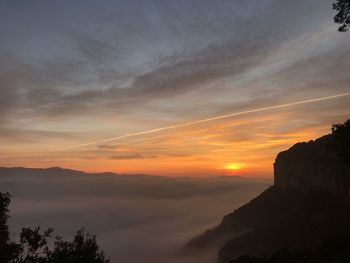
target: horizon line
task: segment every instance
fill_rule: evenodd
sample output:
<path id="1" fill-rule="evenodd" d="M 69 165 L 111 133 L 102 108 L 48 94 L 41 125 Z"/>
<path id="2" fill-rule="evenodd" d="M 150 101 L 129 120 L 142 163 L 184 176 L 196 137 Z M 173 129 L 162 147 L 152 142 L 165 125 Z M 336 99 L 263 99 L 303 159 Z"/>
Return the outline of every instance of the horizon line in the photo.
<path id="1" fill-rule="evenodd" d="M 54 169 L 70 171 L 81 173 L 85 174 L 89 176 L 97 176 L 101 174 L 110 174 L 114 176 L 141 176 L 150 177 L 181 178 L 202 179 L 225 178 L 234 178 L 264 180 L 269 180 L 273 179 L 273 175 L 265 176 L 257 176 L 253 174 L 247 176 L 241 175 L 230 175 L 225 173 L 214 175 L 205 175 L 200 176 L 192 174 L 187 175 L 182 173 L 178 174 L 164 174 L 148 173 L 140 172 L 122 173 L 110 171 L 89 171 L 58 166 L 41 167 L 11 166 L 0 166 L 0 169 L 24 169 L 45 170 Z"/>

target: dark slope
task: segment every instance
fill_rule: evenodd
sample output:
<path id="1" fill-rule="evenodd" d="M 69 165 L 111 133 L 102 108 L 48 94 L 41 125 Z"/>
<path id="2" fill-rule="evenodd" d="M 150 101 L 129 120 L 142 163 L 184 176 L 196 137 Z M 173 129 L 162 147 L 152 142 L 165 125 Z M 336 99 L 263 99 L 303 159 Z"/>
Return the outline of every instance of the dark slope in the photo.
<path id="1" fill-rule="evenodd" d="M 260 255 L 265 254 L 269 254 L 281 248 L 301 248 L 318 246 L 321 241 L 328 236 L 336 234 L 350 233 L 350 202 L 349 198 L 328 195 L 324 192 L 317 192 L 303 193 L 293 190 L 282 190 L 274 185 L 247 204 L 241 207 L 231 214 L 227 215 L 219 226 L 192 240 L 188 243 L 185 250 L 192 251 L 208 249 L 214 246 L 220 247 L 218 257 L 220 262 L 227 262 L 232 259 L 244 254 Z"/>
<path id="2" fill-rule="evenodd" d="M 350 234 L 350 199 L 333 196 L 321 192 L 301 193 L 282 190 L 272 187 L 259 196 L 260 200 L 254 200 L 244 208 L 242 212 L 232 216 L 232 220 L 239 220 L 245 222 L 249 222 L 252 230 L 236 238 L 230 240 L 219 250 L 219 262 L 226 262 L 240 255 L 246 254 L 255 255 L 270 254 L 282 248 L 286 247 L 291 249 L 302 248 L 313 248 L 319 245 L 326 238 L 333 235 L 344 234 Z M 255 219 L 247 219 L 251 217 Z"/>

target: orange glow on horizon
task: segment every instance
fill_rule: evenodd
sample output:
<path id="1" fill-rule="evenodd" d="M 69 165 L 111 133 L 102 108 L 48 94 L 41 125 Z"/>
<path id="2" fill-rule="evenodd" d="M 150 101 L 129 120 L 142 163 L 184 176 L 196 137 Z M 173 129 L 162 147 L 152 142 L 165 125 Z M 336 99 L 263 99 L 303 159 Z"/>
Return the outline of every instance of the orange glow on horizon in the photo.
<path id="1" fill-rule="evenodd" d="M 279 116 L 269 116 L 264 118 L 254 119 L 243 119 L 234 122 L 230 121 L 218 123 L 210 129 L 204 129 L 199 127 L 177 130 L 157 137 L 134 141 L 126 141 L 114 146 L 104 146 L 99 148 L 60 153 L 49 152 L 44 159 L 40 153 L 34 154 L 29 151 L 22 151 L 18 154 L 9 151 L 6 158 L 2 158 L 2 166 L 18 166 L 18 162 L 25 167 L 46 167 L 57 166 L 90 172 L 102 172 L 109 171 L 119 173 L 136 174 L 138 173 L 169 176 L 201 176 L 232 175 L 262 177 L 273 176 L 272 166 L 277 153 L 287 149 L 295 143 L 312 139 L 324 134 L 329 130 L 329 125 L 312 126 L 298 129 L 282 134 L 274 134 L 273 129 L 274 124 L 283 122 Z M 236 127 L 245 126 L 249 123 L 254 123 L 258 128 L 260 124 L 269 122 L 271 131 L 256 131 L 252 129 L 249 137 L 245 138 L 235 131 Z M 235 161 L 232 163 L 233 155 Z"/>
<path id="2" fill-rule="evenodd" d="M 238 163 L 227 163 L 224 165 L 224 169 L 231 170 L 235 170 L 233 171 L 240 170 L 242 169 L 242 164 Z"/>
<path id="3" fill-rule="evenodd" d="M 287 149 L 296 143 L 315 139 L 330 132 L 331 123 L 340 123 L 349 116 L 345 111 L 336 118 L 315 120 L 314 114 L 318 114 L 319 108 L 315 104 L 305 117 L 306 110 L 302 107 L 284 109 L 279 111 L 259 112 L 252 114 L 216 120 L 210 123 L 199 123 L 194 125 L 165 130 L 151 136 L 144 134 L 134 138 L 129 137 L 121 139 L 117 142 L 107 142 L 80 148 L 75 148 L 68 151 L 51 152 L 54 145 L 61 145 L 63 148 L 72 144 L 87 141 L 89 134 L 82 134 L 80 138 L 74 137 L 54 138 L 50 140 L 50 144 L 44 140 L 31 141 L 29 140 L 18 143 L 10 141 L 2 146 L 2 152 L 0 160 L 0 166 L 48 167 L 57 166 L 90 172 L 104 172 L 109 171 L 121 174 L 146 174 L 170 176 L 203 176 L 236 175 L 248 177 L 273 177 L 273 163 L 277 154 Z M 323 109 L 327 109 L 326 105 L 322 104 Z M 343 103 L 349 103 L 344 98 Z M 332 107 L 332 103 L 328 105 Z"/>

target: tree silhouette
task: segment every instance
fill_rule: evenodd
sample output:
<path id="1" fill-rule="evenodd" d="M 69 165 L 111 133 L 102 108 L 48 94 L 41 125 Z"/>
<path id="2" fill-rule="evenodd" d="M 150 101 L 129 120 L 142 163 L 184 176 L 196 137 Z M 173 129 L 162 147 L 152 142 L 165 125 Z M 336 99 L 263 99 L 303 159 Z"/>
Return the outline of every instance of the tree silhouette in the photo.
<path id="1" fill-rule="evenodd" d="M 341 26 L 337 29 L 341 32 L 345 32 L 349 29 L 350 19 L 350 0 L 337 0 L 333 5 L 333 9 L 338 11 L 339 12 L 335 15 L 334 20 L 335 23 L 341 24 Z"/>
<path id="2" fill-rule="evenodd" d="M 29 228 L 23 228 L 20 234 L 19 241 L 18 243 L 10 240 L 9 228 L 7 222 L 9 215 L 8 207 L 10 202 L 10 195 L 7 193 L 0 193 L 0 263 L 109 263 L 110 259 L 106 259 L 104 252 L 99 250 L 99 247 L 96 240 L 96 236 L 85 233 L 84 229 L 80 229 L 76 234 L 73 241 L 65 241 L 58 235 L 53 242 L 51 240 L 53 232 L 52 227 L 42 232 L 39 226 L 33 229 Z"/>
<path id="3" fill-rule="evenodd" d="M 349 164 L 350 162 L 350 119 L 345 122 L 341 124 L 337 124 L 333 125 L 332 130 L 332 134 L 334 138 L 336 144 L 337 150 L 339 155 L 345 159 Z"/>
<path id="4" fill-rule="evenodd" d="M 20 245 L 10 241 L 10 237 L 9 228 L 7 224 L 7 221 L 9 217 L 8 211 L 8 207 L 10 202 L 10 195 L 7 193 L 0 193 L 0 262 L 2 263 L 13 262 L 17 262 L 15 260 L 19 253 L 20 249 Z"/>

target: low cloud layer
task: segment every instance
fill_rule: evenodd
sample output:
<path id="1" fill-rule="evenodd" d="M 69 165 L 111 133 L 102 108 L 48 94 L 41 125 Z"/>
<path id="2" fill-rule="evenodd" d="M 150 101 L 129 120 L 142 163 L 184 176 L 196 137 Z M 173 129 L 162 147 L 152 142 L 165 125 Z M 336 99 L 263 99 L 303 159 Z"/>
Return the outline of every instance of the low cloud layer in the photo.
<path id="1" fill-rule="evenodd" d="M 87 231 L 96 234 L 100 245 L 112 257 L 112 262 L 127 263 L 146 262 L 144 263 L 185 262 L 189 259 L 180 259 L 175 256 L 178 251 L 190 238 L 219 223 L 223 216 L 255 196 L 270 185 L 270 181 L 236 178 L 220 177 L 208 179 L 149 177 L 150 176 L 113 176 L 108 174 L 91 176 L 84 175 L 72 176 L 0 176 L 0 192 L 9 191 L 13 196 L 10 209 L 11 213 L 10 223 L 12 231 L 18 234 L 21 227 L 39 225 L 44 228 L 51 226 L 55 228 L 57 234 L 64 235 L 65 238 L 71 238 L 75 231 L 81 227 L 85 227 Z"/>

